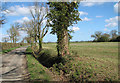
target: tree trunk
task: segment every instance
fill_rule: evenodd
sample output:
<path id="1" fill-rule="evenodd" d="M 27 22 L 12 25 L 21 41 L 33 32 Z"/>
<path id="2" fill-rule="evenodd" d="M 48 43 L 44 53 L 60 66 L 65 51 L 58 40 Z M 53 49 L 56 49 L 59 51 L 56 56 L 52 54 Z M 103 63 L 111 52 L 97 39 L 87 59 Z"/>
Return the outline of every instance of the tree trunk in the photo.
<path id="1" fill-rule="evenodd" d="M 69 55 L 69 44 L 68 46 L 69 42 L 68 33 L 69 32 L 65 31 L 65 38 L 64 36 L 65 45 L 64 50 L 67 52 L 65 53 Z"/>
<path id="2" fill-rule="evenodd" d="M 61 51 L 61 43 L 60 45 L 61 39 L 60 41 L 61 37 L 61 34 L 57 34 L 57 39 L 58 37 L 57 42 L 57 48 L 58 56 L 61 56 L 60 49 Z"/>
<path id="3" fill-rule="evenodd" d="M 39 38 L 39 53 L 42 49 L 42 40 L 43 39 Z"/>
<path id="4" fill-rule="evenodd" d="M 66 30 L 62 33 L 64 34 L 63 39 L 63 43 L 62 41 L 63 45 L 63 49 L 61 53 L 62 53 L 62 57 L 63 56 L 67 54 L 68 55 L 69 54 L 68 43 L 69 42 L 68 39 L 68 32 Z"/>
<path id="5" fill-rule="evenodd" d="M 37 36 L 35 34 L 35 39 L 34 37 L 35 43 L 35 47 L 37 44 Z"/>
<path id="6" fill-rule="evenodd" d="M 13 38 L 13 44 L 14 42 L 14 36 Z"/>
<path id="7" fill-rule="evenodd" d="M 68 39 L 68 33 L 65 29 L 65 31 L 62 32 L 64 33 L 59 34 L 58 37 L 58 47 L 57 45 L 58 56 L 62 56 L 69 55 L 68 42 L 69 42 Z"/>
<path id="8" fill-rule="evenodd" d="M 35 26 L 34 27 L 34 37 L 35 47 L 37 44 L 37 30 Z"/>
<path id="9" fill-rule="evenodd" d="M 33 40 L 30 34 L 30 41 L 31 47 L 32 49 L 33 44 Z"/>

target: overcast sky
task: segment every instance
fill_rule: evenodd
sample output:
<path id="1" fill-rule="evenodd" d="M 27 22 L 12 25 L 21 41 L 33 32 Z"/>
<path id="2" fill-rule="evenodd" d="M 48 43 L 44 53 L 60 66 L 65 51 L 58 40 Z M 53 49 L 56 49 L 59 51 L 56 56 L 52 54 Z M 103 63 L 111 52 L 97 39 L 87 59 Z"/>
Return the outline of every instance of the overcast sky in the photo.
<path id="1" fill-rule="evenodd" d="M 116 2 L 93 2 L 85 3 L 87 2 L 82 2 L 81 4 L 80 2 L 79 8 L 80 18 L 83 20 L 78 22 L 78 23 L 71 27 L 69 27 L 69 29 L 73 29 L 74 31 L 75 32 L 71 34 L 73 37 L 71 41 L 82 41 L 93 40 L 93 38 L 91 38 L 91 35 L 94 34 L 95 31 L 100 31 L 108 33 L 112 30 L 118 30 L 118 3 Z M 8 22 L 1 27 L 4 27 L 0 29 L 1 32 L 0 35 L 1 36 L 3 37 L 8 36 L 7 32 L 5 31 L 9 30 L 9 29 L 14 22 L 17 22 L 22 23 L 24 21 L 29 21 L 31 18 L 29 11 L 29 7 L 33 7 L 32 3 L 28 2 L 10 2 L 12 3 L 7 3 L 8 11 L 11 10 L 12 10 L 12 12 L 6 15 L 7 21 Z M 50 28 L 48 33 L 45 37 L 43 41 L 46 42 L 56 42 L 57 40 L 56 35 L 54 35 L 50 34 L 51 28 Z M 20 31 L 20 34 L 22 38 L 26 36 L 26 32 Z M 1 37 L 0 38 L 0 43 L 1 41 Z"/>

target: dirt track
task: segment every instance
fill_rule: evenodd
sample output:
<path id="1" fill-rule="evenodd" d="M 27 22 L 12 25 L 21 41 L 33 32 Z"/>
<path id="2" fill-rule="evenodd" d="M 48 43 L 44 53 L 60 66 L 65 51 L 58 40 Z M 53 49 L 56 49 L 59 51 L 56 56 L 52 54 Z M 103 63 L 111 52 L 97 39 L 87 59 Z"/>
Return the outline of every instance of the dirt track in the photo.
<path id="1" fill-rule="evenodd" d="M 1 59 L 2 57 L 2 64 L 0 64 L 0 72 L 1 70 L 0 75 L 0 81 L 4 82 L 7 81 L 28 81 L 29 79 L 29 74 L 27 70 L 27 63 L 25 53 L 25 49 L 26 51 L 27 46 L 25 47 L 17 48 L 17 49 L 10 52 L 6 54 L 0 56 Z"/>

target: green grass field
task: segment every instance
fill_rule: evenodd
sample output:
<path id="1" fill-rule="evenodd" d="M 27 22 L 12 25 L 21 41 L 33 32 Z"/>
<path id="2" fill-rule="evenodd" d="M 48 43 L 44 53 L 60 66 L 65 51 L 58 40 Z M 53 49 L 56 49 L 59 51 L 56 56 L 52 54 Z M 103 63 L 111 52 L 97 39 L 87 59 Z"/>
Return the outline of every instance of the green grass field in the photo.
<path id="1" fill-rule="evenodd" d="M 72 67 L 74 72 L 70 73 L 71 77 L 75 79 L 75 80 L 78 79 L 86 79 L 92 81 L 100 81 L 107 80 L 111 81 L 115 80 L 114 81 L 118 80 L 118 43 L 116 42 L 94 42 L 96 43 L 90 42 L 84 42 L 80 43 L 70 43 L 70 53 L 74 53 L 71 55 L 75 54 L 77 57 L 74 56 L 74 60 L 71 63 L 77 66 Z M 54 56 L 58 55 L 57 54 L 56 48 L 56 44 L 54 43 L 49 43 L 47 44 L 43 44 L 43 48 L 45 49 L 49 49 L 51 51 L 51 55 Z"/>

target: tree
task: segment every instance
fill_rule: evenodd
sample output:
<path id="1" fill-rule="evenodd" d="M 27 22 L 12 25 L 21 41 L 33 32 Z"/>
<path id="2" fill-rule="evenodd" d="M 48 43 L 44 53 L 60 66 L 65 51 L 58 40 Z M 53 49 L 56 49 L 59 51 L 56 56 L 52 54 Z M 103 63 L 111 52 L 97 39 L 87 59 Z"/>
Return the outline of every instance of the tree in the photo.
<path id="1" fill-rule="evenodd" d="M 6 5 L 8 3 L 2 2 L 0 0 L 0 13 L 1 11 L 0 16 L 0 27 L 1 25 L 6 23 L 6 19 L 5 15 L 8 13 Z"/>
<path id="2" fill-rule="evenodd" d="M 109 34 L 105 33 L 104 34 L 100 31 L 95 32 L 95 34 L 93 35 L 90 36 L 95 38 L 94 41 L 99 42 L 119 42 L 120 40 L 120 36 L 118 35 L 116 30 L 112 30 Z"/>
<path id="3" fill-rule="evenodd" d="M 110 33 L 112 39 L 115 39 L 117 36 L 117 30 L 112 30 Z"/>
<path id="4" fill-rule="evenodd" d="M 78 3 L 72 2 L 49 2 L 48 4 L 50 8 L 50 13 L 49 11 L 48 18 L 49 18 L 51 22 L 49 24 L 50 28 L 51 26 L 52 28 L 51 34 L 56 34 L 57 36 L 57 46 L 58 56 L 63 56 L 67 54 L 69 54 L 68 44 L 69 40 L 70 36 L 71 38 L 70 34 L 71 30 L 70 32 L 68 29 L 69 26 L 73 26 L 73 24 L 75 24 L 82 19 L 79 18 L 78 5 L 80 3 L 76 2 Z"/>
<path id="5" fill-rule="evenodd" d="M 117 36 L 118 38 L 117 30 L 112 30 L 110 33 L 110 39 L 111 37 L 110 41 L 113 42 L 117 42 Z"/>
<path id="6" fill-rule="evenodd" d="M 102 36 L 98 38 L 97 41 L 100 42 L 107 42 L 111 39 L 110 38 L 109 39 L 110 35 L 106 33 L 105 33 L 101 35 Z"/>
<path id="7" fill-rule="evenodd" d="M 49 28 L 48 29 L 47 25 L 49 21 L 48 21 L 46 16 L 48 12 L 48 8 L 46 3 L 41 3 L 35 2 L 33 8 L 34 9 L 30 9 L 30 13 L 32 17 L 32 19 L 28 22 L 24 22 L 22 26 L 23 26 L 25 31 L 27 31 L 28 37 L 26 38 L 30 39 L 31 46 L 33 51 L 34 53 L 34 51 L 33 47 L 36 46 L 34 47 L 38 47 L 39 53 L 42 49 L 42 43 L 43 39 L 47 33 Z M 39 44 L 38 46 L 36 45 Z"/>
<path id="8" fill-rule="evenodd" d="M 100 31 L 96 31 L 94 35 L 91 35 L 91 37 L 95 38 L 94 41 L 96 41 L 102 36 L 102 32 Z"/>
<path id="9" fill-rule="evenodd" d="M 27 42 L 31 44 L 31 48 L 33 46 L 34 38 L 34 29 L 33 31 L 34 26 L 32 21 L 27 21 L 29 22 L 24 22 L 22 25 L 22 26 L 21 30 L 26 31 L 27 31 L 27 35 L 28 34 L 26 38 Z M 24 27 L 24 28 L 23 29 L 23 27 Z"/>
<path id="10" fill-rule="evenodd" d="M 8 42 L 9 40 L 9 38 L 7 37 L 3 37 L 2 40 L 4 42 Z"/>
<path id="11" fill-rule="evenodd" d="M 17 24 L 13 24 L 9 30 L 7 32 L 9 35 L 11 42 L 16 43 L 19 39 L 20 34 L 19 33 Z"/>
<path id="12" fill-rule="evenodd" d="M 25 42 L 30 44 L 30 37 L 25 37 L 24 40 Z"/>
<path id="13" fill-rule="evenodd" d="M 46 16 L 48 12 L 48 8 L 46 3 L 44 3 L 40 4 L 36 2 L 35 4 L 34 11 L 34 13 L 31 9 L 30 12 L 31 13 L 33 20 L 32 21 L 34 33 L 35 46 L 37 42 L 38 39 L 39 47 L 39 53 L 42 49 L 42 43 L 43 39 L 47 33 L 48 32 L 48 28 L 47 25 L 48 21 L 46 17 Z M 45 24 L 42 23 L 46 20 L 47 20 Z"/>
<path id="14" fill-rule="evenodd" d="M 119 35 L 116 39 L 117 42 L 120 42 L 120 37 Z"/>

